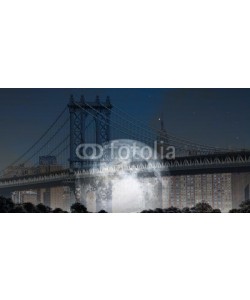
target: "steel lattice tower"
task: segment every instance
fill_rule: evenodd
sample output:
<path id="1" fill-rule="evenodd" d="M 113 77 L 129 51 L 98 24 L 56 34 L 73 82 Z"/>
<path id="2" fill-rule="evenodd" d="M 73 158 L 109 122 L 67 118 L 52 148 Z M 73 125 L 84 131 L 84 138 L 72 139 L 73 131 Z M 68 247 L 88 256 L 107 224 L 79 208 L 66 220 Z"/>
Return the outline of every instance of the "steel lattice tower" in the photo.
<path id="1" fill-rule="evenodd" d="M 105 103 L 101 103 L 98 95 L 95 102 L 85 102 L 84 96 L 81 96 L 80 102 L 74 101 L 73 95 L 71 97 L 68 106 L 70 114 L 70 169 L 80 169 L 84 167 L 84 162 L 77 157 L 76 152 L 76 148 L 81 144 L 86 143 L 85 137 L 86 123 L 86 119 L 88 115 L 92 116 L 94 118 L 96 131 L 96 143 L 101 145 L 110 141 L 110 121 L 112 105 L 108 96 Z"/>

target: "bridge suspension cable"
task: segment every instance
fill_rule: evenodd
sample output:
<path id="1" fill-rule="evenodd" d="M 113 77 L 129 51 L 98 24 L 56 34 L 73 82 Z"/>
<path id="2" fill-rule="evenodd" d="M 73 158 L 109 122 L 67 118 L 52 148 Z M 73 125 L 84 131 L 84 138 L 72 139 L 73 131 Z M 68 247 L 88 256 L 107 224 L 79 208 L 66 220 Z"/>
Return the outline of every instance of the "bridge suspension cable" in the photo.
<path id="1" fill-rule="evenodd" d="M 32 161 L 30 160 L 34 157 L 44 149 L 55 137 L 66 125 L 69 121 L 69 117 L 63 124 L 49 139 L 48 141 L 47 139 L 47 142 L 41 146 L 37 152 L 36 152 L 30 157 L 26 160 L 25 160 L 24 164 L 25 164 L 30 161 Z"/>
<path id="2" fill-rule="evenodd" d="M 30 161 L 39 154 L 39 150 L 41 152 L 45 147 L 49 145 L 50 141 L 52 143 L 54 137 L 64 128 L 69 121 L 69 118 L 67 114 L 67 120 L 64 120 L 66 116 L 65 114 L 67 110 L 67 107 L 65 107 L 55 120 L 41 136 L 17 159 L 4 169 L 0 172 L 2 177 L 3 175 L 8 176 L 11 172 L 12 174 L 12 170 L 11 168 L 19 164 L 24 164 Z M 53 135 L 53 131 L 55 132 Z M 59 130 L 58 128 L 59 125 Z"/>
<path id="3" fill-rule="evenodd" d="M 56 124 L 60 119 L 66 111 L 67 109 L 66 107 L 59 115 L 56 119 L 50 126 L 40 137 L 34 144 L 27 149 L 24 154 L 23 154 L 16 160 L 11 164 L 11 166 L 16 164 L 17 163 L 37 145 L 38 145 L 41 140 L 45 137 Z"/>
<path id="4" fill-rule="evenodd" d="M 132 138 L 134 139 L 142 141 L 142 136 L 144 136 L 144 142 L 151 145 L 152 147 L 153 143 L 157 137 L 156 131 L 151 129 L 150 133 L 152 134 L 152 137 L 151 137 L 143 131 L 142 133 L 143 134 L 138 137 L 134 132 L 134 128 L 139 126 L 137 124 L 133 124 L 133 132 L 130 136 L 134 137 Z M 103 118 L 101 121 L 106 123 L 107 125 L 107 121 L 104 114 L 100 112 L 91 106 L 90 104 L 86 103 L 84 104 L 86 105 L 92 110 L 96 112 L 97 112 L 97 116 L 88 111 L 82 107 L 82 106 L 75 102 L 76 107 L 77 106 L 84 111 L 95 118 L 97 118 L 99 114 L 100 115 L 104 116 L 104 120 Z M 117 127 L 114 127 L 113 124 L 119 127 L 121 132 L 129 135 L 128 128 L 123 126 L 120 122 L 121 119 L 125 119 L 118 115 L 119 117 L 119 121 L 116 121 L 112 120 L 110 124 L 110 125 L 113 129 L 117 130 Z M 175 143 L 174 147 L 180 151 L 187 150 L 182 147 L 184 146 L 177 145 Z M 103 105 L 106 109 L 107 107 L 103 104 L 102 102 L 102 107 Z"/>
<path id="5" fill-rule="evenodd" d="M 142 125 L 138 125 L 137 119 L 135 123 L 135 121 L 131 120 L 131 116 L 125 112 L 126 115 L 130 117 L 130 119 L 126 118 L 121 114 L 113 110 L 112 110 L 103 103 L 102 104 L 103 107 L 113 113 L 111 115 L 117 115 L 119 121 L 122 119 L 127 123 L 130 123 L 133 127 L 133 133 L 135 128 L 139 128 L 140 134 L 139 138 L 141 141 L 142 136 L 145 138 L 146 142 L 150 142 L 151 145 L 153 140 L 160 136 L 166 144 L 172 142 L 171 146 L 175 146 L 178 150 L 184 151 L 190 150 L 191 145 L 196 151 L 209 153 L 214 152 L 222 152 L 230 151 L 227 149 L 218 148 L 210 146 L 198 144 L 185 139 L 182 139 L 156 129 L 148 126 L 148 125 L 140 121 Z M 99 114 L 102 114 L 96 110 L 91 106 L 87 103 L 85 103 L 88 107 L 94 110 Z M 112 122 L 121 127 L 122 126 L 120 122 L 116 122 Z M 138 138 L 134 133 L 133 135 L 134 138 Z M 113 107 L 122 112 L 122 111 L 114 106 Z M 123 130 L 122 129 L 123 133 L 128 133 Z M 126 129 L 127 131 L 127 126 Z"/>
<path id="6" fill-rule="evenodd" d="M 192 146 L 190 147 L 194 147 L 197 150 L 199 150 L 211 152 L 227 152 L 232 151 L 231 149 L 221 148 L 209 145 L 196 143 L 185 138 L 176 137 L 175 135 L 171 134 L 168 132 L 165 133 L 159 130 L 149 126 L 149 125 L 131 115 L 119 108 L 113 105 L 114 108 L 122 114 L 124 115 L 125 114 L 128 118 L 132 119 L 131 123 L 135 126 L 140 126 L 141 128 L 150 132 L 152 131 L 157 132 L 157 135 L 164 137 L 169 141 L 173 142 L 173 144 L 175 143 L 179 143 L 184 145 L 187 147 Z M 142 125 L 138 125 L 138 124 L 138 123 Z M 240 150 L 235 150 L 238 151 Z"/>
<path id="7" fill-rule="evenodd" d="M 138 137 L 134 132 L 134 130 L 132 134 L 128 131 L 128 128 L 123 126 L 120 122 L 121 119 L 125 119 L 119 115 L 119 120 L 115 121 L 112 119 L 109 125 L 115 130 L 120 129 L 118 130 L 124 134 L 132 136 L 133 139 L 137 140 L 142 141 L 142 135 L 144 138 L 143 142 L 144 142 L 152 147 L 154 143 L 154 142 L 157 138 L 156 132 L 155 131 L 151 131 L 152 136 L 151 137 L 143 131 L 141 135 Z M 76 106 L 77 106 L 85 112 L 90 115 L 94 118 L 98 118 L 99 115 L 102 115 L 104 118 L 100 120 L 106 124 L 108 124 L 105 114 L 102 113 L 89 104 L 85 102 L 85 106 L 86 105 L 92 110 L 98 113 L 95 115 L 89 111 L 85 109 L 79 104 L 76 102 L 74 102 Z M 180 152 L 184 150 L 183 146 L 177 145 L 175 143 L 175 146 L 176 150 L 180 151 Z M 102 107 L 103 105 L 105 109 L 106 107 L 102 102 Z M 134 129 L 137 126 L 133 126 L 133 131 Z"/>

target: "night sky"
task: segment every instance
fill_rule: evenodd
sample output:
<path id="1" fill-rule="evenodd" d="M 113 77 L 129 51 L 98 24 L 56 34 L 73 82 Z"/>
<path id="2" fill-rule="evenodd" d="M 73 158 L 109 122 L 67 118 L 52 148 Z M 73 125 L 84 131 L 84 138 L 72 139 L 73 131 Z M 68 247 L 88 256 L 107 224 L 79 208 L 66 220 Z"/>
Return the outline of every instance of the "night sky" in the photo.
<path id="1" fill-rule="evenodd" d="M 222 147 L 229 147 L 250 148 L 250 138 L 248 132 L 250 125 L 250 89 L 0 89 L 0 101 L 1 105 L 0 114 L 1 157 L 0 169 L 9 164 L 25 151 L 50 125 L 68 103 L 70 94 L 74 94 L 76 99 L 83 93 L 87 101 L 94 101 L 97 94 L 103 101 L 109 95 L 112 103 L 150 125 L 159 126 L 158 119 L 163 111 L 166 130 L 173 134 L 197 142 Z"/>

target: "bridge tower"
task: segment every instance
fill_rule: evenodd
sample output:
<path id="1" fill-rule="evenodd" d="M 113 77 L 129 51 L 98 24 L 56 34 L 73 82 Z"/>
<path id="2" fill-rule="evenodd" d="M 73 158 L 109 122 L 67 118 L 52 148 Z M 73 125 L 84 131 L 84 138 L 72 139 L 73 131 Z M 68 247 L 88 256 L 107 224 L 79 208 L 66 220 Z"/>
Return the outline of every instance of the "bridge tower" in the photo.
<path id="1" fill-rule="evenodd" d="M 71 97 L 68 106 L 70 114 L 70 168 L 74 170 L 82 169 L 86 166 L 86 162 L 78 158 L 76 154 L 76 148 L 81 144 L 86 143 L 85 135 L 86 127 L 86 119 L 88 115 L 94 118 L 95 126 L 96 130 L 95 135 L 96 143 L 102 145 L 102 144 L 110 141 L 110 120 L 112 105 L 108 96 L 105 103 L 101 102 L 97 95 L 95 102 L 86 102 L 84 96 L 81 96 L 80 101 L 75 101 L 72 95 Z"/>

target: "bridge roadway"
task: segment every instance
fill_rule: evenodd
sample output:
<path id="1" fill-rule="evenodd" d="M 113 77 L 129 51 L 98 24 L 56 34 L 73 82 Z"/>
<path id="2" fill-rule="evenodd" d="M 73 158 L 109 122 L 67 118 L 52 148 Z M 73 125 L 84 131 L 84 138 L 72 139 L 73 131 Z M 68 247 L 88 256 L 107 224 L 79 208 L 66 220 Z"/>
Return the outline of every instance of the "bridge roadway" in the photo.
<path id="1" fill-rule="evenodd" d="M 87 181 L 97 177 L 114 177 L 118 171 L 136 172 L 139 177 L 154 177 L 156 173 L 163 176 L 189 175 L 219 173 L 237 173 L 250 172 L 250 151 L 241 151 L 243 152 L 221 153 L 207 155 L 180 157 L 172 160 L 156 162 L 147 165 L 143 163 L 132 166 L 128 168 L 118 167 L 77 171 L 72 171 L 68 169 L 63 170 L 52 173 L 19 177 L 5 178 L 0 178 L 0 195 L 9 196 L 11 192 L 18 191 L 53 187 L 68 186 L 75 190 L 76 179 L 82 179 Z"/>

